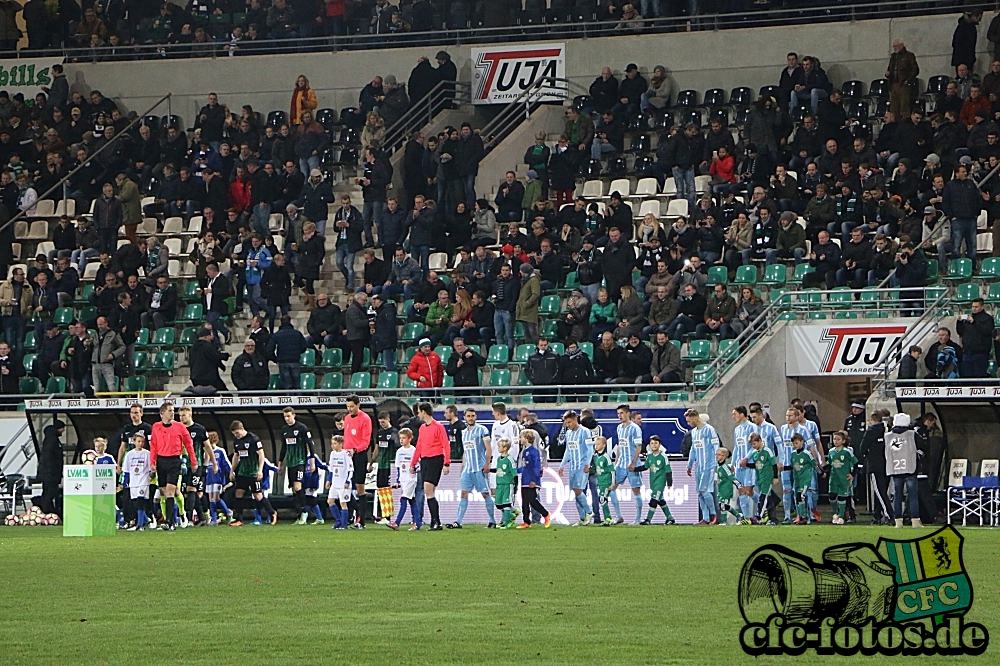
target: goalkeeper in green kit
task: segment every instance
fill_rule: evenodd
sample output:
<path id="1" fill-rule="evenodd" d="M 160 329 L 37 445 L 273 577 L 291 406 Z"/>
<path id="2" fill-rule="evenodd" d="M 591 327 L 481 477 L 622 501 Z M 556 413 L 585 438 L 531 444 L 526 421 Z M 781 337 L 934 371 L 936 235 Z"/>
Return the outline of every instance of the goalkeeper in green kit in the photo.
<path id="1" fill-rule="evenodd" d="M 661 443 L 658 436 L 652 435 L 648 443 L 649 453 L 646 458 L 645 467 L 649 472 L 649 483 L 651 494 L 646 518 L 640 524 L 645 525 L 650 525 L 657 507 L 661 508 L 666 518 L 665 524 L 675 524 L 675 520 L 668 507 L 664 494 L 665 489 L 672 485 L 672 470 L 666 458 L 661 451 L 660 447 Z"/>

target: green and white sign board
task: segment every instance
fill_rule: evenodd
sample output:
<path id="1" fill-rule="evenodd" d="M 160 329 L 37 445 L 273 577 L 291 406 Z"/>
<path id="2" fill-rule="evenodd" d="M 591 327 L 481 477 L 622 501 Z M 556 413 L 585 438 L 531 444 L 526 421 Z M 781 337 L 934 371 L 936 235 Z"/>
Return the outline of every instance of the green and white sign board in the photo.
<path id="1" fill-rule="evenodd" d="M 116 531 L 115 509 L 116 489 L 116 465 L 68 465 L 63 468 L 64 511 L 63 516 L 64 536 L 107 536 L 114 535 Z"/>

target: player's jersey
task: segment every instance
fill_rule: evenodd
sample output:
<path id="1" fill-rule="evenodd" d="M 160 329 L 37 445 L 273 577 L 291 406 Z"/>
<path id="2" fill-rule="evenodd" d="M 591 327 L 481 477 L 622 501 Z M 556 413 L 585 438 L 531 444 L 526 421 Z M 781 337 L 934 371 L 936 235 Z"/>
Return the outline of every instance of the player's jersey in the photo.
<path id="1" fill-rule="evenodd" d="M 517 478 L 517 468 L 509 455 L 498 459 L 496 478 L 496 482 L 498 486 L 505 485 L 510 485 L 514 484 Z"/>
<path id="2" fill-rule="evenodd" d="M 236 472 L 236 476 L 255 477 L 257 473 L 259 464 L 257 452 L 263 450 L 263 445 L 260 439 L 253 433 L 248 432 L 242 437 L 234 440 L 234 450 L 238 456 L 238 460 Z"/>
<path id="3" fill-rule="evenodd" d="M 563 459 L 559 469 L 569 466 L 572 471 L 581 471 L 590 464 L 591 458 L 593 457 L 592 442 L 589 431 L 580 425 L 574 430 L 567 428 L 563 429 L 565 448 Z"/>
<path id="4" fill-rule="evenodd" d="M 397 470 L 397 482 L 400 486 L 404 485 L 407 481 L 415 480 L 416 473 L 410 473 L 410 466 L 412 462 L 415 450 L 414 446 L 408 447 L 401 447 L 396 451 L 394 465 Z"/>
<path id="5" fill-rule="evenodd" d="M 619 424 L 617 428 L 618 443 L 615 449 L 615 466 L 619 468 L 625 469 L 631 464 L 642 445 L 642 430 L 634 423 L 630 422 L 626 424 Z"/>
<path id="6" fill-rule="evenodd" d="M 132 438 L 137 432 L 141 432 L 145 435 L 147 444 L 145 449 L 148 450 L 153 427 L 150 424 L 143 422 L 137 425 L 132 424 L 131 420 L 126 424 L 119 429 L 118 436 L 119 446 L 123 445 L 126 453 L 133 449 Z"/>
<path id="7" fill-rule="evenodd" d="M 224 485 L 227 483 L 231 469 L 231 465 L 225 450 L 220 447 L 214 447 L 213 450 L 217 471 L 213 473 L 211 469 L 211 464 L 207 465 L 205 475 L 205 483 L 208 485 Z"/>
<path id="8" fill-rule="evenodd" d="M 800 452 L 796 451 L 792 453 L 791 461 L 794 489 L 798 491 L 802 491 L 809 487 L 812 481 L 813 471 L 816 466 L 815 460 L 809 452 L 804 449 Z"/>
<path id="9" fill-rule="evenodd" d="M 193 423 L 187 428 L 192 439 L 192 443 L 199 468 L 211 463 L 206 461 L 205 448 L 205 443 L 208 438 L 207 429 L 202 425 L 198 423 Z"/>
<path id="10" fill-rule="evenodd" d="M 331 451 L 328 462 L 328 480 L 332 487 L 336 488 L 343 487 L 350 483 L 353 473 L 353 451 L 342 450 L 340 451 Z"/>
<path id="11" fill-rule="evenodd" d="M 813 446 L 820 445 L 821 443 L 820 435 L 818 425 L 813 421 L 806 419 L 800 425 L 804 428 L 808 435 L 806 442 L 807 448 Z"/>
<path id="12" fill-rule="evenodd" d="M 287 468 L 304 465 L 307 457 L 312 451 L 312 438 L 311 433 L 305 425 L 297 422 L 291 425 L 285 425 L 282 429 L 281 435 L 282 439 L 282 445 L 279 457 L 279 461 Z"/>
<path id="13" fill-rule="evenodd" d="M 649 471 L 649 483 L 650 489 L 654 492 L 662 491 L 667 485 L 672 485 L 672 470 L 665 456 L 661 453 L 649 454 L 646 459 L 646 467 Z"/>
<path id="14" fill-rule="evenodd" d="M 773 455 L 778 456 L 783 441 L 778 429 L 774 424 L 764 421 L 760 426 L 755 426 L 766 448 L 770 449 Z"/>
<path id="15" fill-rule="evenodd" d="M 328 471 L 328 468 L 317 455 L 311 455 L 306 459 L 305 468 L 303 473 L 302 484 L 303 488 L 307 490 L 318 490 L 320 485 L 320 470 Z M 309 465 L 310 459 L 314 464 L 316 468 L 310 471 Z"/>
<path id="16" fill-rule="evenodd" d="M 95 460 L 95 464 L 100 464 L 98 465 L 107 464 L 116 464 L 114 457 L 106 453 L 106 454 L 100 456 Z"/>
<path id="17" fill-rule="evenodd" d="M 471 426 L 467 426 L 462 430 L 463 464 L 463 474 L 481 471 L 487 460 L 487 441 L 490 435 L 484 425 L 477 423 Z"/>
<path id="18" fill-rule="evenodd" d="M 278 471 L 278 467 L 274 466 L 270 461 L 265 458 L 263 468 L 263 473 L 261 487 L 264 492 L 270 490 L 272 473 L 276 474 Z"/>
<path id="19" fill-rule="evenodd" d="M 148 487 L 150 484 L 151 470 L 150 461 L 150 453 L 148 449 L 133 449 L 127 452 L 123 460 L 123 469 L 128 472 L 128 482 L 130 488 L 135 488 Z"/>
<path id="20" fill-rule="evenodd" d="M 687 466 L 689 470 L 694 468 L 698 474 L 713 472 L 717 466 L 716 451 L 720 444 L 717 433 L 711 425 L 705 424 L 691 430 L 691 437 L 692 445 Z"/>
<path id="21" fill-rule="evenodd" d="M 510 449 L 507 455 L 514 460 L 518 459 L 520 450 L 519 439 L 521 428 L 517 421 L 509 418 L 503 421 L 495 421 L 492 426 L 490 436 L 492 456 L 491 468 L 495 469 L 500 456 L 498 446 L 499 440 L 507 438 L 510 442 Z"/>
<path id="22" fill-rule="evenodd" d="M 796 433 L 801 434 L 805 441 L 806 449 L 812 446 L 807 432 L 805 428 L 798 424 L 791 426 L 786 424 L 781 426 L 780 435 L 782 443 L 777 456 L 778 462 L 786 468 L 791 466 L 791 458 L 794 451 L 792 444 L 792 438 Z"/>
<path id="23" fill-rule="evenodd" d="M 774 455 L 765 447 L 759 450 L 755 450 L 751 455 L 748 462 L 756 471 L 755 484 L 760 492 L 766 492 L 771 485 L 774 479 L 774 468 L 777 461 Z"/>
<path id="24" fill-rule="evenodd" d="M 743 459 L 748 458 L 753 449 L 749 440 L 751 434 L 759 433 L 759 429 L 751 420 L 747 420 L 734 428 L 734 444 L 732 454 L 732 460 L 734 465 L 738 465 Z M 745 475 L 746 468 L 736 467 L 736 474 L 738 478 Z M 743 473 L 739 470 L 745 470 Z"/>
<path id="25" fill-rule="evenodd" d="M 376 444 L 378 448 L 377 465 L 377 469 L 388 469 L 392 466 L 396 452 L 399 447 L 398 429 L 394 427 L 386 429 L 379 429 L 376 435 Z"/>
<path id="26" fill-rule="evenodd" d="M 607 487 L 613 482 L 613 465 L 606 451 L 599 453 L 595 453 L 592 463 L 593 467 L 598 478 L 599 487 Z"/>
<path id="27" fill-rule="evenodd" d="M 718 492 L 718 500 L 731 500 L 734 492 L 734 484 L 736 477 L 732 464 L 727 462 L 717 466 Z"/>
<path id="28" fill-rule="evenodd" d="M 826 455 L 830 466 L 830 473 L 829 486 L 831 494 L 845 495 L 850 494 L 852 484 L 848 482 L 847 476 L 853 472 L 854 467 L 858 462 L 852 452 L 845 448 L 838 451 L 835 447 Z"/>

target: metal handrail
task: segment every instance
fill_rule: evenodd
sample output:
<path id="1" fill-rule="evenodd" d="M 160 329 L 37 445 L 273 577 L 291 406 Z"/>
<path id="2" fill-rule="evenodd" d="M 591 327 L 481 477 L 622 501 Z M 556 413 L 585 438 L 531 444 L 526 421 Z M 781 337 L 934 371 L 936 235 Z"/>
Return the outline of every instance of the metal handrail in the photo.
<path id="1" fill-rule="evenodd" d="M 538 24 L 505 26 L 496 28 L 475 27 L 448 29 L 446 23 L 429 32 L 412 32 L 386 36 L 365 34 L 347 36 L 264 40 L 236 43 L 236 53 L 257 54 L 364 49 L 407 48 L 422 46 L 464 45 L 479 42 L 499 42 L 524 39 L 554 39 L 636 34 L 618 32 L 615 20 L 564 21 L 551 19 Z M 962 2 L 950 5 L 925 7 L 926 3 L 894 3 L 868 2 L 838 7 L 808 7 L 646 19 L 641 33 L 652 34 L 685 31 L 714 31 L 730 29 L 823 22 L 845 22 L 896 17 L 951 14 L 978 9 L 988 11 L 997 9 L 997 2 Z M 62 56 L 75 61 L 108 61 L 162 59 L 167 58 L 228 57 L 230 48 L 229 40 L 202 44 L 144 44 L 124 46 L 78 47 L 19 51 L 16 57 Z M 589 17 L 596 17 L 597 4 L 595 0 Z"/>
<path id="2" fill-rule="evenodd" d="M 489 122 L 480 131 L 487 153 L 495 147 L 525 120 L 530 118 L 531 114 L 553 90 L 562 91 L 569 93 L 572 88 L 579 90 L 581 94 L 587 94 L 588 90 L 579 84 L 564 78 L 547 76 L 536 79 Z"/>
<path id="3" fill-rule="evenodd" d="M 413 102 L 407 112 L 388 129 L 382 146 L 382 150 L 392 153 L 399 149 L 405 142 L 410 133 L 421 128 L 432 121 L 436 114 L 446 108 L 446 103 L 451 102 L 467 103 L 471 101 L 471 85 L 465 82 L 453 81 L 440 81 L 420 100 Z"/>
<path id="4" fill-rule="evenodd" d="M 883 367 L 882 375 L 873 388 L 873 393 L 881 391 L 883 398 L 887 397 L 887 381 L 891 373 L 897 369 L 903 356 L 902 342 L 910 336 L 903 336 L 893 343 L 880 360 L 876 363 L 876 367 Z M 910 327 L 910 331 L 926 328 L 928 333 L 938 327 L 939 310 L 947 304 L 950 300 L 947 289 L 943 289 L 936 300 L 926 309 L 918 320 Z"/>

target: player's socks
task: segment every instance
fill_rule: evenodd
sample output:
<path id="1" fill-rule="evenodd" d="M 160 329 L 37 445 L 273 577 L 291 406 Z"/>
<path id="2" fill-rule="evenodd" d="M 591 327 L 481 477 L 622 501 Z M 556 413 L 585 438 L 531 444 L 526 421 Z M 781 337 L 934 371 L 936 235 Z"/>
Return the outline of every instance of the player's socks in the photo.
<path id="1" fill-rule="evenodd" d="M 159 501 L 160 514 L 163 519 L 163 522 L 166 522 L 166 515 L 167 517 L 166 508 L 166 498 L 161 494 Z"/>
<path id="2" fill-rule="evenodd" d="M 616 491 L 612 490 L 609 494 L 609 498 L 616 518 L 621 518 L 621 512 L 617 495 Z"/>
<path id="3" fill-rule="evenodd" d="M 216 501 L 209 501 L 209 513 L 213 522 L 217 522 L 218 518 L 218 510 Z"/>
<path id="4" fill-rule="evenodd" d="M 266 511 L 269 518 L 275 514 L 276 512 L 270 502 L 268 497 L 265 495 L 261 501 L 263 506 Z"/>
<path id="5" fill-rule="evenodd" d="M 581 493 L 575 497 L 576 508 L 577 508 L 580 520 L 584 520 L 586 516 L 589 512 L 584 495 Z"/>
<path id="6" fill-rule="evenodd" d="M 193 522 L 197 501 L 197 494 L 193 491 L 191 491 L 186 494 L 184 502 L 185 506 L 185 514 L 189 522 Z"/>
<path id="7" fill-rule="evenodd" d="M 175 523 L 179 523 L 179 519 L 180 513 L 183 513 L 185 504 L 184 497 L 184 493 L 180 493 L 174 497 L 175 506 L 175 510 L 174 517 Z"/>
<path id="8" fill-rule="evenodd" d="M 651 508 L 647 511 L 647 512 L 645 520 L 647 521 L 645 522 L 650 522 L 653 518 L 655 513 L 655 509 Z"/>
<path id="9" fill-rule="evenodd" d="M 603 513 L 605 520 L 611 520 L 611 513 L 607 496 L 601 493 L 600 503 Z"/>
<path id="10" fill-rule="evenodd" d="M 321 508 L 318 503 L 317 503 L 312 506 L 312 507 L 315 517 L 316 515 L 317 520 L 322 520 L 322 512 Z"/>
<path id="11" fill-rule="evenodd" d="M 468 507 L 468 497 L 462 497 L 459 504 L 456 521 L 458 524 L 462 524 L 464 517 Z"/>
<path id="12" fill-rule="evenodd" d="M 303 512 L 303 508 L 304 504 L 302 496 L 302 491 L 301 489 L 297 491 L 293 491 L 292 495 L 293 503 L 293 508 L 295 516 L 300 516 Z"/>
<path id="13" fill-rule="evenodd" d="M 176 510 L 176 506 L 175 499 L 168 497 L 165 501 L 164 519 L 168 524 L 175 520 Z"/>
<path id="14" fill-rule="evenodd" d="M 637 522 L 642 512 L 642 499 L 641 494 L 635 494 L 634 497 L 634 501 L 636 508 L 635 517 Z"/>
<path id="15" fill-rule="evenodd" d="M 334 527 L 340 527 L 340 514 L 341 510 L 337 504 L 330 505 L 330 510 L 333 516 L 334 520 Z"/>
<path id="16" fill-rule="evenodd" d="M 841 518 L 843 517 L 843 503 L 837 500 L 831 501 L 831 503 L 834 515 L 835 515 Z"/>
<path id="17" fill-rule="evenodd" d="M 503 525 L 508 526 L 512 523 L 513 517 L 511 509 L 509 507 L 503 509 L 502 522 Z"/>
<path id="18" fill-rule="evenodd" d="M 488 518 L 490 522 L 495 524 L 494 514 L 495 504 L 492 495 L 488 494 L 485 497 L 485 503 L 486 511 Z"/>
<path id="19" fill-rule="evenodd" d="M 137 512 L 137 527 L 140 528 L 144 527 L 147 522 L 145 511 L 139 509 Z"/>
<path id="20" fill-rule="evenodd" d="M 439 509 L 438 499 L 432 497 L 427 497 L 427 503 L 431 516 L 431 526 L 440 526 Z"/>
<path id="21" fill-rule="evenodd" d="M 400 508 L 398 513 L 395 519 L 395 523 L 398 525 L 402 524 L 402 521 L 406 513 L 408 500 L 404 497 L 400 497 Z"/>
<path id="22" fill-rule="evenodd" d="M 365 522 L 365 517 L 367 502 L 367 496 L 365 492 L 358 495 L 356 503 L 356 520 L 360 525 L 364 526 Z"/>
<path id="23" fill-rule="evenodd" d="M 255 521 L 261 521 L 261 515 L 260 510 L 257 506 L 257 504 L 255 501 L 255 507 L 253 512 Z"/>
<path id="24" fill-rule="evenodd" d="M 807 512 L 805 500 L 796 504 L 796 512 L 799 518 L 806 519 L 809 517 L 809 513 Z"/>
<path id="25" fill-rule="evenodd" d="M 670 521 L 674 520 L 674 518 L 671 513 L 667 505 L 662 505 L 661 508 L 667 520 Z"/>

